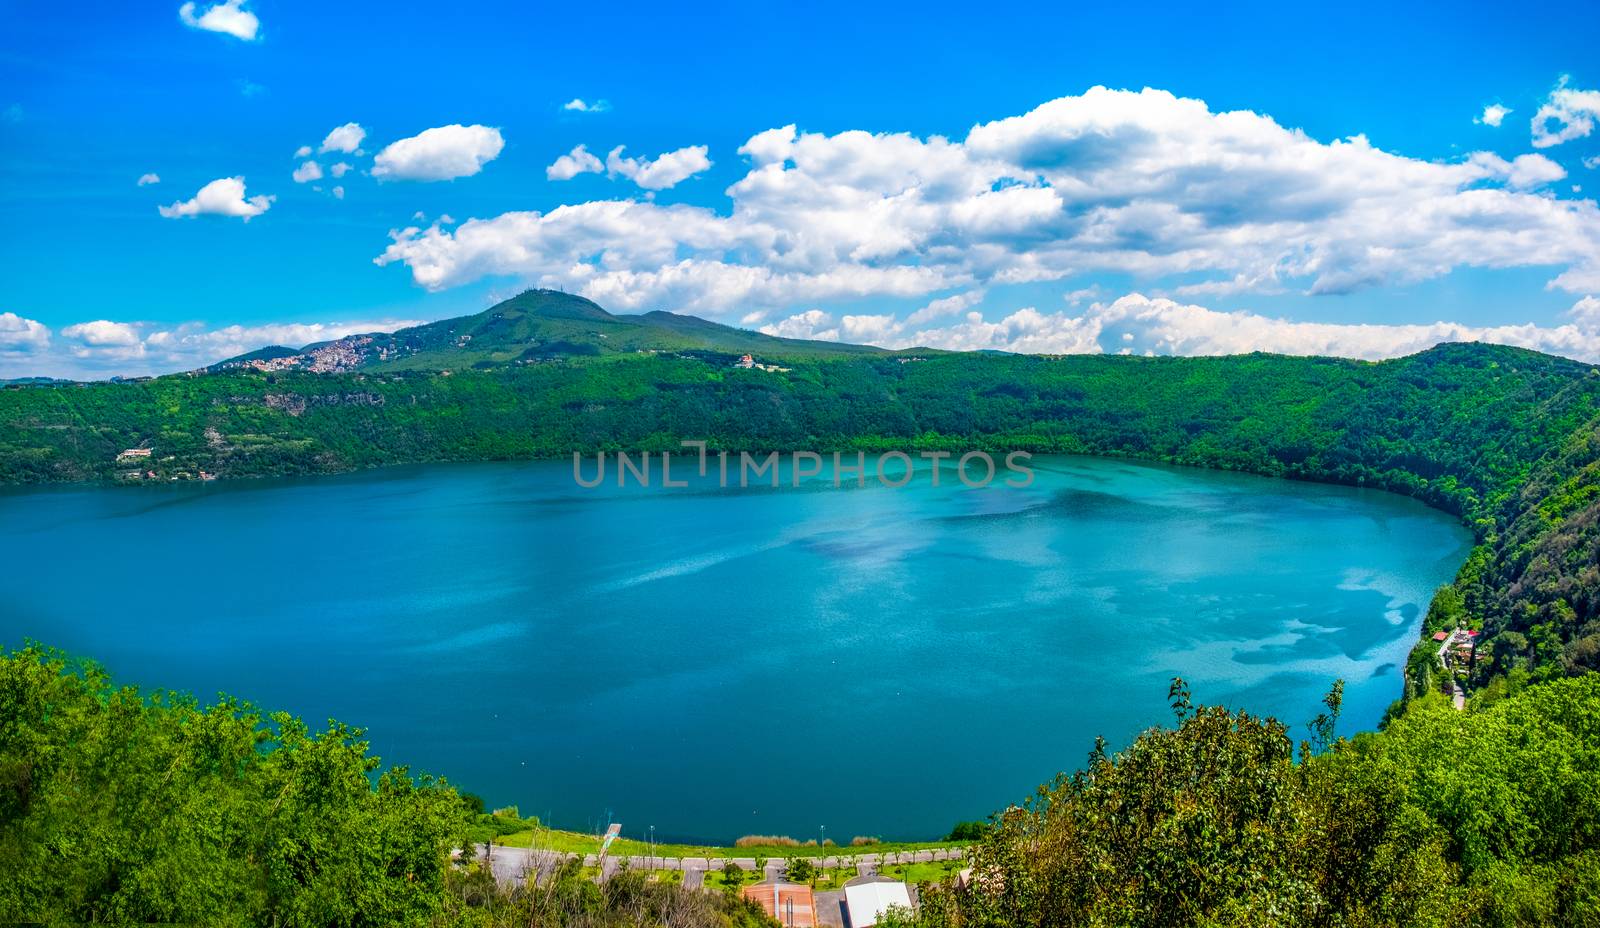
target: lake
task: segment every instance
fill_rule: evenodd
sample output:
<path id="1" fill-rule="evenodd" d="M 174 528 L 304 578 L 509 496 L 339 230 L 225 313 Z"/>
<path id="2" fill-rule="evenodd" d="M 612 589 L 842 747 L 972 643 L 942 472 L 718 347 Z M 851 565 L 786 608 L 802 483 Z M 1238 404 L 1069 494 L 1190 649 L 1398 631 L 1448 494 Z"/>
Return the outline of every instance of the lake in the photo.
<path id="1" fill-rule="evenodd" d="M 102 661 L 119 680 L 213 695 L 222 691 L 317 722 L 332 717 L 367 728 L 376 753 L 568 828 L 622 821 L 625 834 L 726 841 L 745 833 L 929 838 L 1023 798 L 1058 771 L 1080 766 L 1098 733 L 1120 746 L 1144 727 L 1169 721 L 1168 679 L 1182 674 L 1199 700 L 1278 715 L 1300 739 L 1334 678 L 1347 680 L 1342 733 L 1374 727 L 1401 687 L 1400 672 L 1433 589 L 1452 578 L 1472 540 L 1454 518 L 1386 493 L 1103 459 L 1036 457 L 1033 486 L 968 489 L 948 475 L 936 489 L 925 473 L 904 488 L 834 486 L 824 476 L 795 489 L 579 488 L 569 462 L 417 466 L 325 478 L 121 488 L 75 487 L 0 493 L 0 642 L 14 646 L 29 638 Z"/>

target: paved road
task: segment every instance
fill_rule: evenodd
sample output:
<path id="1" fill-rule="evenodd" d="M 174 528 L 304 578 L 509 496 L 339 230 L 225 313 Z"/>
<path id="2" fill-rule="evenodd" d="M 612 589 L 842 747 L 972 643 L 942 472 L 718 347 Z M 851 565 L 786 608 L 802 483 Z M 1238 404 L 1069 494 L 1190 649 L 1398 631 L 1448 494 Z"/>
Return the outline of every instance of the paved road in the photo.
<path id="1" fill-rule="evenodd" d="M 663 869 L 685 871 L 684 886 L 703 886 L 705 871 L 722 869 L 729 863 L 736 864 L 747 872 L 757 870 L 755 858 L 682 858 L 655 856 L 609 856 L 602 865 L 600 859 L 592 854 L 583 857 L 583 866 L 602 868 L 602 879 L 609 878 L 626 866 L 631 870 Z M 566 859 L 577 855 L 548 850 L 495 846 L 491 850 L 479 844 L 475 850 L 480 861 L 487 854 L 497 879 L 506 882 L 520 882 L 530 875 L 547 873 Z M 960 859 L 965 856 L 965 847 L 889 853 L 842 854 L 812 859 L 819 867 L 836 868 L 853 864 L 860 876 L 874 876 L 882 866 L 897 864 L 940 862 Z M 763 875 L 768 880 L 780 878 L 787 865 L 787 858 L 771 858 L 764 862 Z"/>

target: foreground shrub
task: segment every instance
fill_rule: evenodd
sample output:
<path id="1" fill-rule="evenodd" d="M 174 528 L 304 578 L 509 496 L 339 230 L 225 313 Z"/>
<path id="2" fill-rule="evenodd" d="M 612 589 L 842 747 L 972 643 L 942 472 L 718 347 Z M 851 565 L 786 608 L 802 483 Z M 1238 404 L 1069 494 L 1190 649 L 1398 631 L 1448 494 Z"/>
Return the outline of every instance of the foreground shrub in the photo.
<path id="1" fill-rule="evenodd" d="M 1589 675 L 1526 690 L 1479 712 L 1459 712 L 1437 696 L 1416 703 L 1380 733 L 1365 733 L 1349 741 L 1330 738 L 1336 711 L 1313 726 L 1326 751 L 1303 742 L 1297 755 L 1283 723 L 1217 707 L 1192 707 L 1180 685 L 1173 688 L 1178 727 L 1148 730 L 1118 755 L 1097 747 L 1083 770 L 1045 785 L 1026 803 L 1001 814 L 991 835 L 975 848 L 974 879 L 967 889 L 929 889 L 918 917 L 881 924 L 989 926 L 1126 925 L 1423 926 L 1600 925 L 1600 676 Z"/>
<path id="2" fill-rule="evenodd" d="M 264 715 L 250 705 L 226 698 L 206 709 L 187 696 L 117 687 L 94 665 L 70 665 L 58 654 L 30 647 L 0 658 L 0 922 L 177 922 L 217 925 L 247 924 L 372 926 L 426 924 L 440 911 L 447 854 L 461 836 L 468 808 L 443 781 L 413 778 L 402 766 L 380 772 L 360 730 L 335 723 L 318 734 L 287 713 Z"/>
<path id="3" fill-rule="evenodd" d="M 536 885 L 509 886 L 497 883 L 491 875 L 477 867 L 447 875 L 441 924 L 479 926 L 483 928 L 523 928 L 530 925 L 545 928 L 635 928 L 642 926 L 669 926 L 673 928 L 771 928 L 774 924 L 757 905 L 735 893 L 710 893 L 650 882 L 642 872 L 623 872 L 601 885 L 587 878 L 576 861 L 569 861 Z"/>

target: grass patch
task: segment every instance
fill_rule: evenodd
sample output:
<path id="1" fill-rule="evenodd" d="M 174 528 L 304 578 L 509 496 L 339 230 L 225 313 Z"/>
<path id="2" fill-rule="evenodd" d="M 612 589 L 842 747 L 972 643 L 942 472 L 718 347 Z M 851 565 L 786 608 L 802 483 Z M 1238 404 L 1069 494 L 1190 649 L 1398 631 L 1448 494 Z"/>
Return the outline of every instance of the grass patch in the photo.
<path id="1" fill-rule="evenodd" d="M 947 879 L 952 879 L 963 866 L 961 862 L 946 862 L 920 863 L 887 866 L 880 869 L 883 875 L 910 883 L 940 883 Z"/>
<path id="2" fill-rule="evenodd" d="M 707 871 L 705 877 L 705 885 L 718 888 L 736 888 L 760 882 L 763 878 L 763 872 L 755 870 L 744 870 L 732 879 L 725 870 Z"/>
<path id="3" fill-rule="evenodd" d="M 844 884 L 858 875 L 854 868 L 839 867 L 819 870 L 817 876 L 811 883 L 814 889 L 827 891 L 843 889 Z"/>

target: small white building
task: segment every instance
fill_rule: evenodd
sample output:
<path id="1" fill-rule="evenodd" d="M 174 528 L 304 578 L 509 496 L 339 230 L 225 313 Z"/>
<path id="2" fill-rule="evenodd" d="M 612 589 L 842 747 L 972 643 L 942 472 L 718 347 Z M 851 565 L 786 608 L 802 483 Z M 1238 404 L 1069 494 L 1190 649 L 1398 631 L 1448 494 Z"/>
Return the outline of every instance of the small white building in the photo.
<path id="1" fill-rule="evenodd" d="M 844 886 L 845 898 L 850 928 L 871 928 L 891 906 L 898 906 L 910 911 L 912 907 L 906 883 L 882 879 Z"/>

